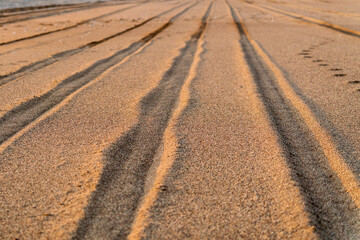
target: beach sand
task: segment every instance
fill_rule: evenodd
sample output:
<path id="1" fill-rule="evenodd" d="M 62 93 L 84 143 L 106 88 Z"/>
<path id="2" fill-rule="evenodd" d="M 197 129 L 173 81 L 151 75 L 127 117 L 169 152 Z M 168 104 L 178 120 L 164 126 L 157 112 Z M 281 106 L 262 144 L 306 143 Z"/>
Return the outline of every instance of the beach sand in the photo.
<path id="1" fill-rule="evenodd" d="M 299 1 L 281 0 L 204 0 L 200 1 L 114 1 L 17 9 L 0 12 L 0 162 L 0 239 L 360 239 L 360 43 L 360 4 L 353 0 L 339 2 L 314 0 Z"/>

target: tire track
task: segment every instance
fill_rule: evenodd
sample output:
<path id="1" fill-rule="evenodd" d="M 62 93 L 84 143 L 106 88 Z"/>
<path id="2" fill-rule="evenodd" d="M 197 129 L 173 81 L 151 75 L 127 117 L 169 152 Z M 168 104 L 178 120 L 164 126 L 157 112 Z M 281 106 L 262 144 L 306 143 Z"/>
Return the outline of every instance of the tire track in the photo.
<path id="1" fill-rule="evenodd" d="M 163 139 L 164 134 L 170 123 L 174 121 L 174 111 L 176 116 L 177 112 L 176 105 L 181 93 L 189 72 L 193 69 L 194 57 L 198 49 L 199 40 L 203 33 L 206 27 L 212 6 L 211 2 L 202 18 L 200 28 L 194 33 L 181 51 L 180 55 L 174 59 L 172 66 L 164 75 L 158 86 L 145 96 L 140 103 L 140 114 L 138 123 L 121 138 L 109 148 L 106 154 L 106 159 L 107 163 L 102 173 L 101 178 L 86 210 L 85 217 L 79 222 L 79 227 L 72 239 L 81 239 L 102 237 L 108 239 L 126 239 L 131 230 L 131 225 L 134 221 L 135 215 L 141 199 L 144 194 L 144 187 L 149 169 L 153 163 L 153 160 Z M 156 182 L 152 191 L 156 191 Z M 165 169 L 170 166 L 165 163 Z M 134 235 L 128 237 L 133 237 L 138 238 Z M 190 72 L 190 77 L 193 76 Z"/>
<path id="2" fill-rule="evenodd" d="M 160 162 L 160 164 L 157 169 L 155 179 L 150 189 L 146 193 L 139 207 L 135 218 L 132 225 L 131 231 L 128 237 L 129 240 L 140 240 L 146 227 L 147 227 L 150 216 L 150 210 L 153 206 L 157 198 L 160 191 L 164 191 L 166 190 L 164 186 L 165 178 L 172 166 L 176 156 L 178 145 L 175 129 L 176 124 L 181 115 L 186 108 L 190 99 L 190 85 L 196 74 L 196 70 L 200 61 L 200 55 L 204 50 L 202 46 L 203 44 L 203 37 L 211 16 L 212 3 L 208 9 L 208 12 L 202 20 L 201 32 L 197 45 L 197 49 L 194 54 L 194 58 L 187 77 L 180 91 L 177 104 L 173 111 L 173 113 L 165 130 L 163 136 L 163 150 Z"/>
<path id="3" fill-rule="evenodd" d="M 174 7 L 170 9 L 148 19 L 134 26 L 117 33 L 104 38 L 100 40 L 94 41 L 83 45 L 77 48 L 72 49 L 57 53 L 47 58 L 30 64 L 25 66 L 14 72 L 1 76 L 0 77 L 0 87 L 18 79 L 23 76 L 34 72 L 57 62 L 63 59 L 80 53 L 88 49 L 96 46 L 117 37 L 137 28 L 138 28 L 153 20 L 174 10 L 184 6 L 190 2 L 185 2 L 185 3 Z"/>
<path id="4" fill-rule="evenodd" d="M 290 3 L 291 6 L 298 9 L 303 10 L 308 9 L 306 10 L 313 11 L 318 13 L 322 13 L 324 14 L 329 13 L 331 14 L 343 16 L 351 18 L 360 18 L 360 15 L 358 14 L 345 12 L 341 12 L 328 9 L 319 8 L 307 6 L 300 5 L 292 3 Z M 289 4 L 288 2 L 287 4 Z"/>
<path id="5" fill-rule="evenodd" d="M 29 20 L 46 17 L 74 12 L 95 8 L 114 5 L 121 5 L 125 3 L 110 4 L 92 3 L 83 4 L 73 4 L 55 5 L 51 5 L 35 7 L 22 8 L 10 9 L 4 9 L 9 11 L 3 11 L 1 18 L 0 26 L 13 23 Z M 13 13 L 11 14 L 4 15 L 4 13 Z M 23 12 L 27 10 L 29 12 Z M 6 20 L 9 19 L 11 20 Z"/>
<path id="6" fill-rule="evenodd" d="M 97 17 L 88 19 L 75 24 L 67 27 L 50 31 L 37 34 L 30 36 L 17 39 L 5 42 L 0 43 L 0 46 L 8 45 L 11 44 L 26 40 L 28 40 L 48 35 L 54 33 L 63 31 L 75 28 L 79 26 L 83 25 L 92 21 L 98 20 L 98 19 L 106 17 L 131 9 L 144 4 L 148 3 L 149 2 L 144 2 L 135 5 L 124 8 L 105 14 L 101 15 Z"/>
<path id="7" fill-rule="evenodd" d="M 107 58 L 98 61 L 89 67 L 69 77 L 60 83 L 53 89 L 39 97 L 34 98 L 16 107 L 8 112 L 2 117 L 0 119 L 0 153 L 15 140 L 24 133 L 24 128 L 26 132 L 35 124 L 37 124 L 42 115 L 59 105 L 69 97 L 73 97 L 73 94 L 77 93 L 89 84 L 97 80 L 111 68 L 118 65 L 137 53 L 147 45 L 160 33 L 169 27 L 179 17 L 191 8 L 198 4 L 198 1 L 175 15 L 166 23 L 162 26 L 126 48 Z"/>
<path id="8" fill-rule="evenodd" d="M 320 20 L 314 18 L 308 17 L 293 13 L 282 10 L 268 6 L 257 6 L 260 8 L 268 10 L 274 12 L 305 22 L 313 24 L 330 29 L 347 35 L 352 36 L 359 38 L 360 38 L 360 31 L 358 31 L 339 26 L 331 23 Z M 251 3 L 250 6 L 252 6 Z"/>
<path id="9" fill-rule="evenodd" d="M 41 11 L 47 11 L 60 8 L 74 7 L 79 6 L 93 4 L 97 4 L 95 3 L 77 3 L 75 4 L 57 4 L 43 5 L 37 6 L 21 7 L 4 9 L 0 10 L 0 15 L 1 17 L 6 16 L 4 17 L 9 16 L 5 14 L 10 14 L 10 16 L 13 14 L 23 14 L 24 12 L 27 13 L 31 13 L 38 10 Z"/>
<path id="10" fill-rule="evenodd" d="M 315 228 L 315 232 L 323 239 L 345 239 L 358 238 L 360 230 L 359 199 L 359 187 L 356 179 L 339 155 L 327 136 L 316 121 L 310 114 L 309 109 L 300 102 L 292 91 L 286 87 L 286 80 L 281 77 L 281 73 L 270 61 L 250 37 L 240 17 L 234 8 L 228 3 L 232 15 L 241 36 L 240 43 L 250 70 L 258 90 L 258 94 L 262 101 L 274 128 L 277 133 L 294 180 L 298 184 L 304 200 L 306 209 L 310 216 L 311 223 Z"/>

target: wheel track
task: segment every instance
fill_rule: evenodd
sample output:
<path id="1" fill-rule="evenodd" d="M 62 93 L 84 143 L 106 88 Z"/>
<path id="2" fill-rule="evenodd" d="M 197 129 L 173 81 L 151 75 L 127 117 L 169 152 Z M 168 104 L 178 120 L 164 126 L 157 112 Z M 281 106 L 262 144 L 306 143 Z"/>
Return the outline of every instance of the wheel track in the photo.
<path id="1" fill-rule="evenodd" d="M 47 11 L 60 8 L 73 7 L 81 6 L 86 5 L 84 6 L 91 4 L 99 4 L 97 3 L 91 3 L 87 2 L 89 3 L 85 3 L 65 4 L 57 4 L 43 5 L 37 6 L 19 7 L 15 8 L 1 9 L 0 12 L 0 16 L 2 17 L 11 16 L 12 14 L 16 15 L 17 14 L 31 13 L 38 10 L 41 11 Z M 8 14 L 10 15 L 5 15 Z"/>
<path id="2" fill-rule="evenodd" d="M 148 2 L 145 2 L 124 8 L 105 14 L 101 15 L 97 17 L 88 19 L 67 27 L 37 34 L 21 38 L 5 42 L 0 43 L 0 46 L 3 46 L 15 43 L 22 41 L 33 39 L 55 33 L 72 29 L 90 22 L 93 21 L 119 13 L 136 7 L 147 3 Z"/>
<path id="3" fill-rule="evenodd" d="M 122 35 L 130 31 L 140 27 L 153 20 L 174 10 L 184 6 L 190 2 L 186 2 L 181 4 L 152 17 L 134 26 L 112 35 L 106 37 L 100 40 L 90 42 L 79 47 L 72 49 L 63 51 L 55 54 L 45 59 L 40 60 L 25 66 L 14 72 L 1 76 L 0 77 L 0 87 L 18 79 L 23 76 L 34 72 L 57 62 L 63 59 L 80 53 L 88 49 L 96 46 L 117 37 Z"/>
<path id="4" fill-rule="evenodd" d="M 145 36 L 125 49 L 121 50 L 109 57 L 98 61 L 89 67 L 65 79 L 54 88 L 41 96 L 29 100 L 9 111 L 4 116 L 0 118 L 0 153 L 19 137 L 35 125 L 45 117 L 47 117 L 64 104 L 74 97 L 74 95 L 100 79 L 104 74 L 125 61 L 148 45 L 152 39 L 169 27 L 179 17 L 191 8 L 198 4 L 196 1 L 195 3 L 186 8 L 175 15 L 166 23 L 156 30 Z"/>
<path id="5" fill-rule="evenodd" d="M 317 19 L 290 12 L 289 12 L 272 7 L 268 6 L 260 6 L 258 5 L 256 6 L 252 4 L 249 4 L 249 6 L 256 7 L 270 11 L 278 13 L 285 16 L 305 22 L 313 24 L 333 30 L 347 35 L 355 37 L 360 38 L 360 31 L 355 30 L 343 27 L 327 22 Z"/>
<path id="6" fill-rule="evenodd" d="M 30 49 L 36 47 L 42 46 L 47 44 L 48 43 L 54 41 L 50 39 L 51 40 L 40 41 L 39 43 L 35 42 L 35 43 L 30 45 L 30 44 L 26 46 L 21 46 L 14 48 L 12 48 L 8 50 L 1 52 L 0 53 L 0 57 L 9 54 L 15 54 L 13 53 L 19 50 Z M 134 7 L 136 7 L 141 5 L 145 5 L 144 4 L 149 2 L 143 1 L 142 1 L 143 4 L 140 4 Z M 75 33 L 78 34 L 84 34 L 84 32 L 79 32 L 81 33 Z M 119 4 L 117 5 L 121 5 L 123 4 Z M 135 1 L 134 4 L 136 3 Z M 127 10 L 126 8 L 125 10 Z M 69 37 L 68 35 L 67 37 Z M 5 75 L 7 75 L 6 73 Z M 1 79 L 1 75 L 0 77 Z"/>
<path id="7" fill-rule="evenodd" d="M 300 9 L 305 9 L 319 13 L 328 13 L 351 18 L 360 18 L 360 15 L 358 14 L 345 12 L 341 12 L 328 9 L 319 8 L 307 6 L 304 6 L 292 3 L 291 4 L 287 3 L 287 5 L 289 5 L 295 8 Z"/>
<path id="8" fill-rule="evenodd" d="M 109 239 L 124 239 L 128 237 L 140 201 L 144 194 L 144 187 L 148 171 L 158 150 L 170 121 L 175 121 L 173 120 L 174 113 L 179 96 L 189 72 L 192 68 L 194 60 L 194 56 L 198 49 L 198 42 L 206 27 L 212 6 L 211 2 L 201 20 L 200 28 L 194 33 L 181 51 L 180 55 L 174 59 L 172 66 L 164 75 L 158 86 L 145 96 L 140 102 L 140 114 L 138 123 L 131 128 L 126 134 L 109 148 L 105 157 L 107 162 L 102 173 L 101 178 L 86 210 L 85 217 L 79 222 L 79 227 L 72 239 L 78 239 L 95 238 L 99 236 Z M 136 233 L 132 236 L 135 240 L 139 237 Z M 153 190 L 156 191 L 157 186 L 153 185 Z"/>
<path id="9" fill-rule="evenodd" d="M 277 133 L 288 164 L 292 172 L 293 180 L 298 184 L 304 200 L 306 209 L 310 216 L 311 223 L 315 228 L 315 232 L 323 239 L 347 239 L 359 237 L 360 228 L 359 201 L 359 189 L 357 180 L 336 152 L 336 148 L 329 150 L 329 146 L 334 147 L 331 142 L 327 142 L 328 136 L 323 135 L 322 129 L 317 129 L 318 125 L 313 118 L 309 117 L 308 109 L 304 106 L 298 107 L 301 103 L 291 94 L 295 94 L 285 87 L 284 79 L 280 75 L 279 71 L 275 71 L 275 66 L 269 63 L 270 61 L 250 37 L 240 17 L 234 8 L 228 3 L 232 15 L 241 36 L 240 43 L 250 70 L 258 90 L 258 94 L 262 101 L 274 128 Z"/>
<path id="10" fill-rule="evenodd" d="M 22 8 L 12 9 L 5 9 L 6 11 L 2 12 L 3 14 L 0 19 L 0 26 L 3 25 L 29 20 L 46 17 L 74 12 L 86 10 L 94 8 L 109 6 L 114 5 L 122 5 L 127 3 L 108 4 L 98 3 L 89 3 L 85 4 L 83 3 L 81 4 L 73 4 L 55 5 L 51 5 L 35 7 Z M 13 12 L 15 13 L 4 15 L 4 13 L 10 13 Z M 41 15 L 44 11 L 45 13 Z M 29 12 L 23 12 L 28 11 Z M 11 20 L 6 20 L 9 19 Z"/>
<path id="11" fill-rule="evenodd" d="M 200 56 L 203 51 L 203 37 L 209 23 L 212 14 L 213 2 L 212 2 L 205 16 L 202 20 L 202 24 L 200 29 L 201 33 L 197 44 L 197 48 L 194 54 L 193 62 L 189 70 L 189 73 L 180 91 L 177 103 L 174 109 L 171 117 L 164 132 L 162 140 L 163 143 L 160 163 L 156 170 L 155 178 L 151 185 L 150 189 L 145 193 L 143 198 L 137 209 L 137 213 L 132 224 L 131 231 L 127 238 L 130 240 L 138 240 L 142 239 L 145 230 L 148 226 L 150 217 L 150 211 L 159 195 L 159 192 L 166 190 L 165 179 L 173 165 L 176 157 L 179 146 L 176 135 L 176 124 L 186 108 L 190 99 L 190 85 L 195 78 L 197 68 L 201 60 Z M 151 182 L 151 179 L 146 181 Z"/>

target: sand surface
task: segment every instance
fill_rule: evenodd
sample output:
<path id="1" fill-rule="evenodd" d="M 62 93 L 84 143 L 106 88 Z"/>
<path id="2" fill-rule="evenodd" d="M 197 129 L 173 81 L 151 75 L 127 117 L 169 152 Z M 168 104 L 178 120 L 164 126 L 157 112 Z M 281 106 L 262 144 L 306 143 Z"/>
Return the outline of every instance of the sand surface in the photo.
<path id="1" fill-rule="evenodd" d="M 332 0 L 227 0 L 174 1 L 118 1 L 8 10 L 0 15 L 0 239 L 360 239 L 360 2 L 353 0 L 336 1 Z"/>

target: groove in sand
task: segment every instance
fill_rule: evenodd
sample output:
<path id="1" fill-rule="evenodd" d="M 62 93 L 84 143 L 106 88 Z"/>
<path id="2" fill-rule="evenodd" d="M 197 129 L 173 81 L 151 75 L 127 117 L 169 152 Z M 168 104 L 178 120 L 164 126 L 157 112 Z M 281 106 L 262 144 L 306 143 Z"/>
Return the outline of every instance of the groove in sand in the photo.
<path id="1" fill-rule="evenodd" d="M 93 80 L 75 91 L 69 95 L 62 101 L 58 104 L 33 121 L 27 125 L 22 129 L 5 141 L 0 144 L 0 154 L 8 147 L 19 138 L 24 134 L 30 130 L 35 126 L 42 121 L 46 119 L 55 113 L 72 100 L 75 96 L 81 92 L 94 84 L 99 81 L 105 76 L 113 70 L 122 64 L 127 61 L 133 56 L 137 54 L 143 50 L 146 46 L 150 44 L 150 42 L 147 42 L 147 43 L 137 50 L 137 51 L 126 57 L 120 62 L 104 71 L 103 73 Z"/>
<path id="2" fill-rule="evenodd" d="M 305 9 L 312 10 L 316 12 L 323 13 L 329 13 L 343 16 L 348 17 L 360 18 L 360 15 L 358 14 L 346 12 L 340 12 L 328 9 L 316 8 L 317 7 L 303 6 L 292 3 L 291 4 L 292 6 L 298 9 Z"/>
<path id="3" fill-rule="evenodd" d="M 140 3 L 135 5 L 120 9 L 94 18 L 87 19 L 70 26 L 63 28 L 50 31 L 38 34 L 25 37 L 9 41 L 0 43 L 0 46 L 8 45 L 11 44 L 26 40 L 32 39 L 43 36 L 58 32 L 68 30 L 85 24 L 90 22 L 91 21 L 97 20 L 101 18 L 110 16 L 124 11 L 129 9 L 134 8 L 143 4 L 146 4 L 144 3 Z"/>
<path id="4" fill-rule="evenodd" d="M 309 128 L 320 144 L 333 169 L 341 180 L 344 187 L 350 195 L 358 208 L 360 208 L 360 188 L 357 179 L 347 165 L 337 150 L 337 147 L 329 134 L 323 129 L 310 109 L 300 98 L 295 92 L 283 75 L 281 71 L 271 60 L 267 55 L 251 37 L 247 31 L 239 14 L 237 13 L 239 19 L 246 35 L 249 40 L 257 52 L 275 75 L 278 82 L 284 93 L 301 115 Z"/>
<path id="5" fill-rule="evenodd" d="M 118 5 L 129 4 L 124 2 L 120 3 L 110 4 L 103 4 L 100 2 L 96 3 L 67 4 L 61 5 L 53 5 L 33 7 L 27 7 L 18 9 L 4 9 L 8 12 L 14 11 L 12 14 L 8 14 L 1 16 L 1 10 L 0 12 L 1 20 L 4 20 L 4 22 L 0 22 L 0 26 L 7 24 L 20 22 L 34 19 L 47 17 L 57 15 L 75 12 L 86 10 L 94 8 L 104 7 L 114 5 Z M 7 18 L 11 18 L 15 18 L 10 20 L 6 20 Z M 46 12 L 45 13 L 41 15 L 42 12 Z M 21 12 L 20 9 L 24 9 Z M 40 15 L 35 15 L 39 13 Z M 5 11 L 3 14 L 7 12 Z"/>
<path id="6" fill-rule="evenodd" d="M 92 6 L 95 7 L 99 7 L 113 5 L 119 5 L 131 3 L 137 3 L 134 1 L 124 1 L 120 3 L 94 2 L 70 3 L 66 4 L 53 4 L 45 5 L 21 7 L 11 8 L 1 9 L 0 12 L 0 16 L 3 17 L 11 16 L 19 14 L 23 15 L 26 14 L 36 13 L 40 11 L 49 11 L 65 9 L 69 8 L 84 7 Z"/>
<path id="7" fill-rule="evenodd" d="M 140 27 L 153 20 L 176 9 L 185 6 L 190 2 L 186 2 L 181 4 L 152 17 L 142 22 L 122 31 L 99 40 L 88 43 L 76 48 L 68 50 L 63 51 L 55 54 L 45 59 L 40 60 L 32 63 L 23 67 L 16 71 L 2 76 L 0 76 L 0 87 L 4 86 L 10 83 L 15 80 L 19 80 L 19 78 L 23 76 L 36 71 L 43 68 L 55 63 L 62 59 L 78 54 L 84 51 L 90 47 L 94 47 L 130 31 Z"/>
<path id="8" fill-rule="evenodd" d="M 190 81 L 189 73 L 194 66 L 194 57 L 198 50 L 198 43 L 206 24 L 212 5 L 211 3 L 207 8 L 206 12 L 197 31 L 191 37 L 180 51 L 180 55 L 174 58 L 172 65 L 164 74 L 158 85 L 142 98 L 139 104 L 140 114 L 138 122 L 106 151 L 105 158 L 106 164 L 101 175 L 101 178 L 92 196 L 84 217 L 79 223 L 78 228 L 73 239 L 85 239 L 89 237 L 104 237 L 108 239 L 127 239 L 133 230 L 132 237 L 137 237 L 141 235 L 141 228 L 131 228 L 137 213 L 137 209 L 141 208 L 141 201 L 144 196 L 150 168 L 153 166 L 155 157 L 164 139 L 164 134 L 169 125 L 169 121 L 174 121 L 173 113 L 178 114 L 181 109 L 176 110 L 180 94 L 184 95 L 184 81 Z M 166 173 L 164 167 L 170 167 L 172 162 L 166 162 L 161 167 L 156 181 L 162 181 L 161 179 Z M 135 225 L 140 224 L 144 218 L 140 217 Z M 122 200 L 116 201 L 111 200 L 115 198 Z M 173 144 L 171 140 L 165 144 Z M 170 147 L 169 151 L 177 151 Z M 151 204 L 151 196 L 149 199 Z"/>
<path id="9" fill-rule="evenodd" d="M 247 59 L 251 68 L 256 72 L 254 76 L 264 103 L 273 119 L 275 127 L 279 134 L 281 140 L 288 155 L 289 163 L 295 174 L 300 173 L 298 182 L 302 185 L 304 197 L 310 212 L 313 214 L 313 220 L 318 232 L 322 237 L 327 238 L 333 233 L 331 228 L 337 229 L 336 223 L 332 228 L 327 223 L 327 213 L 317 212 L 322 209 L 321 200 L 317 199 L 317 191 L 331 199 L 332 196 L 341 199 L 346 199 L 349 209 L 341 206 L 335 212 L 332 221 L 335 222 L 339 220 L 334 218 L 343 216 L 353 229 L 349 230 L 351 233 L 357 226 L 353 218 L 360 207 L 360 191 L 357 178 L 347 165 L 337 149 L 337 147 L 332 138 L 321 126 L 314 115 L 309 108 L 295 92 L 283 75 L 281 71 L 271 60 L 267 55 L 251 37 L 248 32 L 239 13 L 229 4 L 234 19 L 242 36 L 241 44 L 246 51 Z M 314 183 L 312 174 L 318 174 L 313 171 L 318 171 L 321 177 L 331 179 L 331 174 L 327 168 L 315 161 L 322 155 L 324 155 L 331 171 L 336 175 L 338 180 L 332 183 L 334 188 L 319 190 L 316 189 L 317 186 L 310 186 Z M 311 141 L 311 134 L 321 148 L 321 151 L 314 151 L 310 157 L 315 162 L 313 163 L 317 170 L 307 169 L 311 166 L 302 166 L 300 161 L 292 162 L 290 160 L 298 155 L 305 159 L 309 156 L 302 152 L 301 148 L 307 145 L 311 147 L 317 147 Z M 251 58 L 257 57 L 252 54 L 258 55 L 259 60 L 264 63 L 264 68 L 268 68 L 281 90 L 279 91 L 276 86 L 261 86 L 269 83 L 263 82 L 261 74 L 266 69 L 257 69 L 256 66 L 252 66 L 252 62 Z M 286 109 L 281 109 L 282 105 L 287 106 L 286 99 L 281 100 L 282 93 L 290 102 L 288 109 L 290 116 L 285 115 L 279 118 L 289 118 L 293 125 L 296 124 L 297 113 L 306 126 L 301 127 L 301 122 L 298 124 L 299 128 L 298 133 L 291 133 L 290 135 L 285 131 L 292 131 L 284 120 L 276 117 Z M 297 134 L 299 139 L 304 138 L 299 147 L 296 137 L 292 139 Z M 336 233 L 343 236 L 349 232 L 341 232 Z M 310 135 L 302 133 L 300 131 L 309 131 Z M 346 191 L 347 195 L 341 194 L 344 188 Z M 350 211 L 352 207 L 357 208 L 356 211 Z M 277 93 L 280 102 L 276 103 Z M 332 204 L 337 204 L 335 199 Z M 265 77 L 270 80 L 270 76 Z M 330 173 L 330 178 L 326 176 Z"/>
<path id="10" fill-rule="evenodd" d="M 99 61 L 86 69 L 66 79 L 55 87 L 55 88 L 35 99 L 32 99 L 24 103 L 10 111 L 0 118 L 0 153 L 4 151 L 11 144 L 41 121 L 52 115 L 79 93 L 101 79 L 106 74 L 116 67 L 120 65 L 149 45 L 152 39 L 167 28 L 181 15 L 197 4 L 196 2 L 174 16 L 166 23 L 158 29 L 132 44 L 127 48 L 122 50 L 107 58 Z M 91 75 L 92 71 L 100 71 L 100 73 L 93 78 Z M 76 85 L 71 87 L 65 85 L 72 84 Z"/>
<path id="11" fill-rule="evenodd" d="M 160 165 L 158 167 L 156 171 L 156 176 L 152 186 L 145 196 L 132 225 L 131 232 L 128 237 L 129 240 L 140 240 L 142 236 L 143 232 L 147 225 L 147 222 L 150 216 L 150 210 L 158 196 L 159 191 L 161 190 L 161 186 L 164 184 L 165 178 L 172 166 L 175 159 L 178 145 L 175 128 L 177 121 L 187 106 L 190 98 L 190 92 L 189 88 L 192 81 L 196 76 L 196 70 L 200 61 L 200 56 L 203 51 L 203 37 L 207 27 L 207 22 L 205 22 L 204 27 L 199 39 L 193 62 L 190 69 L 189 74 L 182 87 L 179 95 L 178 104 L 175 109 L 173 114 L 170 119 L 167 127 L 164 132 L 163 141 L 164 149 L 161 155 Z M 209 12 L 208 20 L 210 17 L 212 12 Z"/>
<path id="12" fill-rule="evenodd" d="M 310 23 L 330 29 L 336 31 L 352 36 L 356 37 L 360 37 L 360 31 L 358 31 L 339 26 L 334 24 L 317 19 L 297 14 L 278 9 L 273 7 L 267 6 L 257 6 L 257 7 L 279 13 L 286 16 L 303 21 L 309 23 Z M 255 5 L 249 4 L 249 6 L 255 7 Z"/>
<path id="13" fill-rule="evenodd" d="M 59 8 L 61 9 L 63 8 L 74 7 L 84 5 L 84 3 L 79 3 L 77 4 L 57 4 L 45 5 L 35 6 L 23 7 L 4 9 L 0 10 L 0 16 L 2 17 L 9 16 L 6 14 L 10 14 L 10 16 L 13 14 L 21 14 L 31 13 L 35 11 L 41 11 L 55 10 Z"/>

